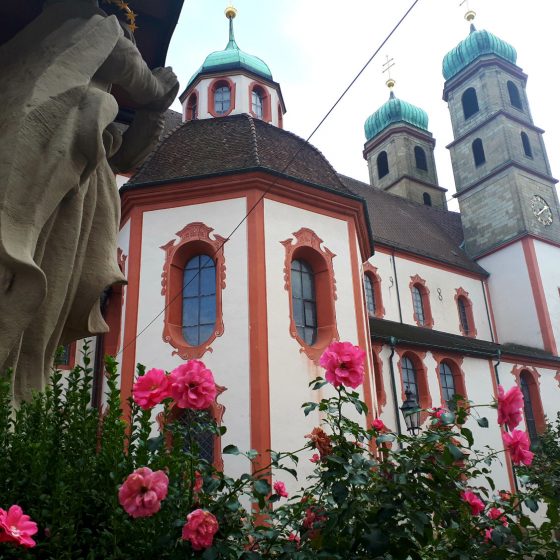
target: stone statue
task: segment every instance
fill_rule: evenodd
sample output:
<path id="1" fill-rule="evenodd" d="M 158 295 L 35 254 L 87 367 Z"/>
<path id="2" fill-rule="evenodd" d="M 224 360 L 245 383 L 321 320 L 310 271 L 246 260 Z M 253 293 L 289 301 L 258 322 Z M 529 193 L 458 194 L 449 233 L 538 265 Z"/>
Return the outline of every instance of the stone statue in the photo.
<path id="1" fill-rule="evenodd" d="M 170 68 L 149 70 L 132 40 L 126 37 L 117 18 L 104 13 L 93 0 L 46 0 L 43 12 L 14 38 L 0 48 L 0 201 L 0 373 L 12 367 L 15 401 L 27 398 L 31 390 L 44 388 L 58 345 L 109 330 L 100 312 L 99 297 L 109 285 L 125 282 L 116 262 L 116 240 L 121 210 L 114 172 L 131 170 L 146 157 L 157 143 L 163 127 L 163 114 L 178 93 L 178 81 Z M 139 109 L 130 127 L 123 135 L 114 121 L 119 107 L 110 92 L 111 84 L 118 84 Z"/>

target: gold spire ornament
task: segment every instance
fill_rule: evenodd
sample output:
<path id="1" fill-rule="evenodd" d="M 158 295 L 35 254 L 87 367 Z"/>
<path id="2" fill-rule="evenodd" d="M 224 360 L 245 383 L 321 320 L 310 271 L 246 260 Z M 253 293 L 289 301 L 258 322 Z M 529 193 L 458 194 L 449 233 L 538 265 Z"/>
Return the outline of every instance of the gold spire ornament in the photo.
<path id="1" fill-rule="evenodd" d="M 226 8 L 226 9 L 224 13 L 229 20 L 231 20 L 235 18 L 237 14 L 237 11 L 235 7 L 231 4 Z"/>
<path id="2" fill-rule="evenodd" d="M 386 62 L 382 64 L 383 69 L 382 73 L 387 73 L 386 86 L 391 90 L 395 87 L 396 82 L 391 76 L 391 67 L 395 66 L 394 59 L 386 55 Z"/>
<path id="3" fill-rule="evenodd" d="M 470 9 L 469 0 L 462 0 L 462 1 L 459 5 L 460 7 L 464 5 L 466 5 L 467 10 L 464 17 L 467 22 L 472 23 L 475 18 L 476 14 L 475 10 Z"/>

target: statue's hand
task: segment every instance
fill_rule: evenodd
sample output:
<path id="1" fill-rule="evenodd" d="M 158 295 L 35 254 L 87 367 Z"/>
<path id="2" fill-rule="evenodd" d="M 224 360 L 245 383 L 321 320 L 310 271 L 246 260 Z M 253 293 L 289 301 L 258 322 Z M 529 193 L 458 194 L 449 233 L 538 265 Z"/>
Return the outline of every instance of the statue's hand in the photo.
<path id="1" fill-rule="evenodd" d="M 157 98 L 150 103 L 148 108 L 151 110 L 160 111 L 164 111 L 171 105 L 178 93 L 179 85 L 177 77 L 171 67 L 160 67 L 154 69 L 152 73 L 159 86 L 159 90 Z"/>

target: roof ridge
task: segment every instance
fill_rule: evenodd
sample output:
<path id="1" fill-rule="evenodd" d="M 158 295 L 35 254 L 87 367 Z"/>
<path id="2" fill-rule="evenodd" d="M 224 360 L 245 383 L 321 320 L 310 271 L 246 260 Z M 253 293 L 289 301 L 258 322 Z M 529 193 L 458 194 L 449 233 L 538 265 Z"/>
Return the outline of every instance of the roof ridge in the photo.
<path id="1" fill-rule="evenodd" d="M 249 122 L 249 125 L 252 137 L 253 149 L 253 153 L 256 165 L 259 166 L 261 165 L 260 160 L 258 149 L 258 144 L 256 130 L 255 122 L 252 116 L 247 113 L 243 113 L 242 115 L 246 116 Z"/>

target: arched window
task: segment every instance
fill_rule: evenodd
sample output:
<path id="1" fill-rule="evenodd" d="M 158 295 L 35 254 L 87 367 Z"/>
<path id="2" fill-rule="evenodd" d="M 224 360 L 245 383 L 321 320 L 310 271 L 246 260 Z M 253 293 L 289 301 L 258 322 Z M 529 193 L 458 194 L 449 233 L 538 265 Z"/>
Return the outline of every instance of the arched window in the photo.
<path id="1" fill-rule="evenodd" d="M 214 234 L 212 239 L 209 234 L 214 230 L 199 221 L 189 224 L 177 233 L 180 242 L 173 239 L 161 247 L 166 254 L 162 277 L 162 293 L 165 297 L 165 307 L 163 339 L 177 350 L 173 353 L 184 359 L 199 359 L 210 349 L 210 345 L 216 337 L 223 335 L 224 327 L 222 313 L 222 291 L 225 287 L 226 270 L 223 251 L 224 237 Z"/>
<path id="2" fill-rule="evenodd" d="M 442 393 L 442 397 L 448 409 L 450 410 L 454 408 L 453 398 L 456 394 L 455 379 L 451 368 L 449 364 L 445 362 L 441 362 L 439 366 L 439 376 Z"/>
<path id="3" fill-rule="evenodd" d="M 478 112 L 479 108 L 476 91 L 472 86 L 463 92 L 462 99 L 462 104 L 464 115 L 465 120 L 469 118 Z"/>
<path id="4" fill-rule="evenodd" d="M 537 381 L 534 378 L 539 376 L 535 369 L 533 374 L 530 370 L 522 370 L 519 375 L 519 385 L 523 394 L 524 402 L 524 415 L 528 434 L 532 444 L 538 443 L 538 434 L 542 432 L 545 428 L 545 423 L 544 414 Z"/>
<path id="5" fill-rule="evenodd" d="M 229 86 L 225 85 L 222 85 L 215 90 L 214 95 L 214 110 L 217 115 L 222 115 L 228 112 L 230 108 L 231 98 L 231 92 Z"/>
<path id="6" fill-rule="evenodd" d="M 434 325 L 429 298 L 429 291 L 426 286 L 426 281 L 417 275 L 413 277 L 411 277 L 411 281 L 409 285 L 411 291 L 413 307 L 413 317 L 418 326 L 430 328 Z"/>
<path id="7" fill-rule="evenodd" d="M 198 451 L 198 456 L 210 464 L 214 464 L 215 437 L 213 432 L 210 427 L 203 429 L 202 425 L 210 425 L 213 420 L 210 410 L 204 410 L 202 414 L 189 409 L 185 409 L 182 414 L 179 421 L 185 430 L 184 451 L 190 451 L 191 440 Z M 197 429 L 190 429 L 193 422 L 197 427 Z"/>
<path id="8" fill-rule="evenodd" d="M 309 263 L 303 260 L 293 260 L 291 269 L 292 304 L 295 324 L 299 335 L 308 345 L 313 345 L 317 337 L 317 315 L 314 272 Z"/>
<path id="9" fill-rule="evenodd" d="M 364 285 L 366 297 L 366 305 L 369 317 L 376 317 L 376 304 L 375 293 L 372 279 L 367 273 L 364 277 Z"/>
<path id="10" fill-rule="evenodd" d="M 195 120 L 198 118 L 198 97 L 196 93 L 192 93 L 188 100 L 187 105 L 186 121 Z"/>
<path id="11" fill-rule="evenodd" d="M 475 166 L 479 166 L 485 163 L 486 161 L 484 149 L 482 141 L 479 137 L 473 141 L 472 145 L 472 149 Z"/>
<path id="12" fill-rule="evenodd" d="M 416 167 L 421 170 L 427 171 L 428 169 L 427 164 L 427 160 L 426 155 L 424 149 L 419 146 L 415 146 L 414 151 Z"/>
<path id="13" fill-rule="evenodd" d="M 523 110 L 521 98 L 517 86 L 511 81 L 507 81 L 507 87 L 509 95 L 511 105 L 518 109 Z"/>
<path id="14" fill-rule="evenodd" d="M 387 152 L 383 151 L 377 156 L 377 161 L 378 179 L 381 179 L 389 173 L 389 168 Z"/>
<path id="15" fill-rule="evenodd" d="M 403 383 L 405 391 L 409 390 L 414 396 L 418 403 L 419 401 L 419 393 L 417 373 L 413 363 L 409 357 L 405 356 L 401 361 Z"/>
<path id="16" fill-rule="evenodd" d="M 424 309 L 422 295 L 419 287 L 415 285 L 412 289 L 413 303 L 414 312 L 416 317 L 417 322 L 424 326 L 425 318 Z"/>
<path id="17" fill-rule="evenodd" d="M 423 201 L 424 205 L 431 206 L 432 206 L 432 203 L 431 196 L 429 193 L 425 192 L 423 194 Z"/>
<path id="18" fill-rule="evenodd" d="M 213 333 L 216 321 L 216 267 L 211 255 L 196 255 L 188 261 L 184 269 L 182 329 L 184 339 L 190 346 L 197 346 L 207 341 Z"/>
<path id="19" fill-rule="evenodd" d="M 303 352 L 312 360 L 318 360 L 324 350 L 330 342 L 339 338 L 336 323 L 335 303 L 336 299 L 336 286 L 332 259 L 336 256 L 327 248 L 322 246 L 322 240 L 309 228 L 302 228 L 293 234 L 295 241 L 291 238 L 281 242 L 286 251 L 284 266 L 285 288 L 289 296 L 290 324 L 290 334 L 299 344 Z"/>
<path id="20" fill-rule="evenodd" d="M 524 152 L 526 156 L 531 158 L 533 157 L 532 150 L 530 142 L 528 135 L 524 132 L 521 132 L 521 138 L 524 151 Z"/>
<path id="21" fill-rule="evenodd" d="M 262 120 L 263 118 L 263 97 L 260 89 L 254 88 L 251 93 L 251 105 L 252 111 L 256 117 Z"/>
<path id="22" fill-rule="evenodd" d="M 472 307 L 472 303 L 467 292 L 462 288 L 456 289 L 455 300 L 456 301 L 459 319 L 459 330 L 463 336 L 476 337 L 477 332 L 475 327 L 473 310 Z"/>

